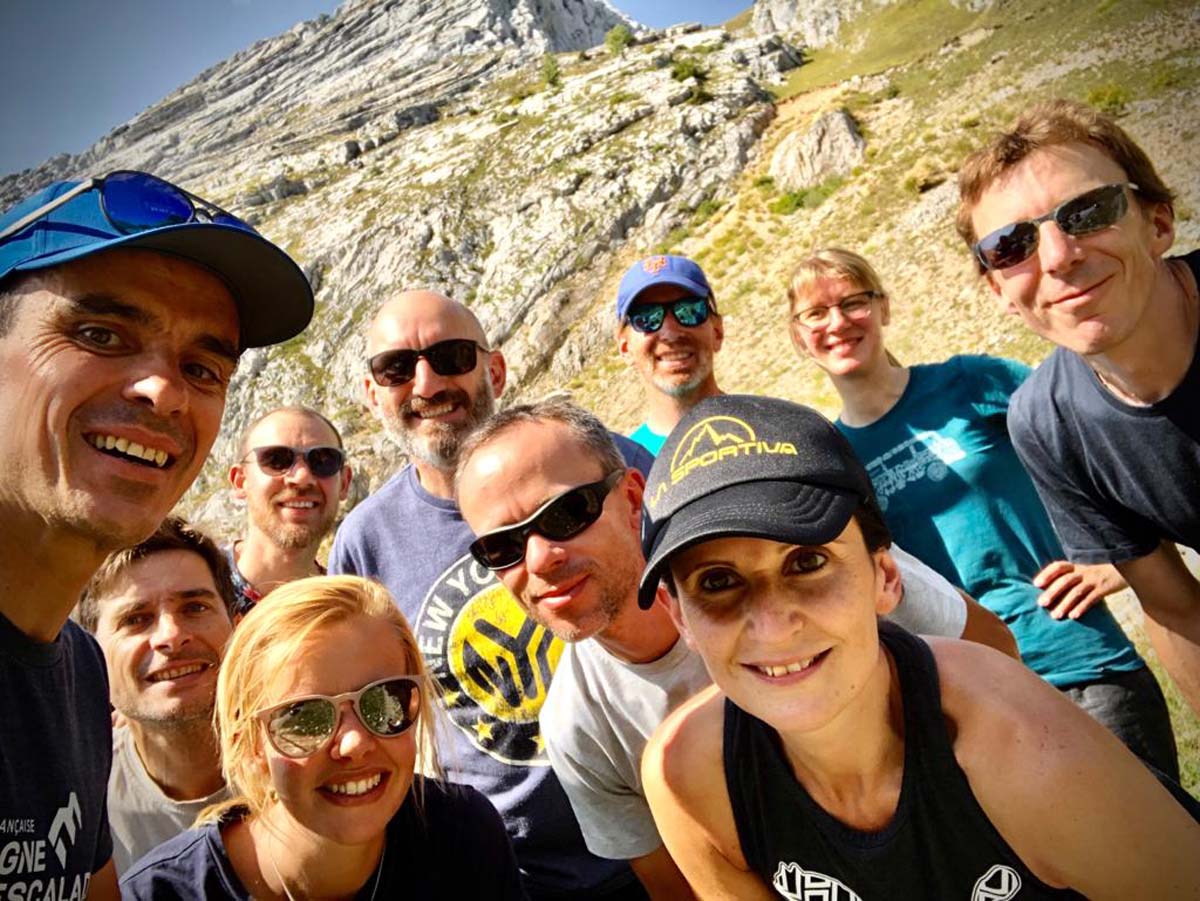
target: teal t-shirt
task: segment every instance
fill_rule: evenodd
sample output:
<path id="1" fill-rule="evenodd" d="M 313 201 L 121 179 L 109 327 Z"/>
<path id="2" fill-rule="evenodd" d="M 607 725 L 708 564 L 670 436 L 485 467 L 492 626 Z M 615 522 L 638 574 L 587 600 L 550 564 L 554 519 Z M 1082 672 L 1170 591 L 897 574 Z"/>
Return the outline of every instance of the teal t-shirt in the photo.
<path id="1" fill-rule="evenodd" d="M 652 455 L 657 456 L 665 442 L 669 436 L 656 433 L 651 430 L 646 423 L 643 423 L 628 437 L 648 450 Z"/>
<path id="2" fill-rule="evenodd" d="M 1010 627 L 1026 665 L 1060 689 L 1101 679 L 1106 672 L 1133 670 L 1145 665 L 1105 605 L 1097 605 L 1077 620 L 1055 620 L 1036 603 L 1040 591 L 1030 580 L 1045 564 L 1065 557 L 1032 482 L 1015 453 L 1005 425 L 1009 399 L 1031 370 L 1013 361 L 983 356 L 956 356 L 943 363 L 913 366 L 907 388 L 895 406 L 878 421 L 860 429 L 836 422 L 866 466 L 895 541 L 997 614 Z"/>

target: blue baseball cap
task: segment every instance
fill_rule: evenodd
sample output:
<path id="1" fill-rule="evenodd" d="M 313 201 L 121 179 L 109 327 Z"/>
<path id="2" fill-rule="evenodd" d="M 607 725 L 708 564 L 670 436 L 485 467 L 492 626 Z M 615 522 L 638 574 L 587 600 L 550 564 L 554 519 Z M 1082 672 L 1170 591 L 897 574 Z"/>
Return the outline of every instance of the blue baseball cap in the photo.
<path id="1" fill-rule="evenodd" d="M 676 285 L 686 289 L 698 297 L 713 298 L 713 292 L 700 266 L 688 258 L 671 255 L 656 255 L 642 260 L 628 269 L 622 278 L 618 289 L 616 310 L 618 320 L 623 321 L 640 294 L 652 285 L 663 284 Z"/>
<path id="2" fill-rule="evenodd" d="M 311 319 L 315 305 L 311 285 L 296 263 L 282 250 L 250 228 L 197 219 L 126 233 L 116 229 L 102 208 L 99 188 L 82 192 L 0 242 L 0 283 L 12 274 L 48 268 L 112 248 L 144 248 L 187 259 L 212 271 L 228 286 L 239 315 L 241 347 L 261 347 L 285 341 L 302 332 Z M 77 186 L 82 182 L 57 182 L 27 198 L 0 215 L 0 231 Z"/>

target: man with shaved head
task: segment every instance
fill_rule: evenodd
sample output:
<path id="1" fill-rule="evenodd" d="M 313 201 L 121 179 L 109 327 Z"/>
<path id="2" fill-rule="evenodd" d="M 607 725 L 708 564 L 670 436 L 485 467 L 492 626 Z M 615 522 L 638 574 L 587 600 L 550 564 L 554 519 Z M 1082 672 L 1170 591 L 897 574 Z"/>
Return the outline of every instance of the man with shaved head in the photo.
<path id="1" fill-rule="evenodd" d="M 485 793 L 503 816 L 515 846 L 526 889 L 532 899 L 643 898 L 645 894 L 626 862 L 602 859 L 588 852 L 570 805 L 549 764 L 537 718 L 563 648 L 560 638 L 527 617 L 511 593 L 469 554 L 474 535 L 461 517 L 453 492 L 453 477 L 463 440 L 491 414 L 505 386 L 506 368 L 502 352 L 491 348 L 477 318 L 463 305 L 431 291 L 408 291 L 382 305 L 369 328 L 364 389 L 365 402 L 410 462 L 348 515 L 336 535 L 329 570 L 375 578 L 387 586 L 412 625 L 431 673 L 438 681 L 455 740 L 447 766 L 449 779 L 470 784 Z M 651 461 L 645 451 L 626 440 L 622 448 L 629 464 L 646 471 Z"/>

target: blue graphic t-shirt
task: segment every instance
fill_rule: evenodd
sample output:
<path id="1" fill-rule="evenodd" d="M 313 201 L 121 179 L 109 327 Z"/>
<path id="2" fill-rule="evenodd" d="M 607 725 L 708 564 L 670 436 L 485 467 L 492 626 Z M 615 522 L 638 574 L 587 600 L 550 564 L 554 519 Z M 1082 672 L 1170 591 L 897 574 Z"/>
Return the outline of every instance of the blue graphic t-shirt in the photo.
<path id="1" fill-rule="evenodd" d="M 454 744 L 442 755 L 448 779 L 476 787 L 495 805 L 506 822 L 529 893 L 562 892 L 584 897 L 635 880 L 626 862 L 602 859 L 588 852 L 567 796 L 552 771 L 537 719 L 564 646 L 561 640 L 526 616 L 515 598 L 492 572 L 480 566 L 467 551 L 474 537 L 453 500 L 433 496 L 422 487 L 412 466 L 407 466 L 348 515 L 336 534 L 328 571 L 377 578 L 387 587 L 410 622 L 428 668 L 439 684 L 444 708 L 453 726 Z M 646 473 L 652 460 L 646 452 L 622 436 L 617 443 L 628 463 Z"/>
<path id="2" fill-rule="evenodd" d="M 957 356 L 943 363 L 913 366 L 905 392 L 890 411 L 870 426 L 855 428 L 836 423 L 867 467 L 894 540 L 1000 616 L 1014 634 L 1026 665 L 1059 688 L 1096 681 L 1107 672 L 1136 670 L 1144 664 L 1105 605 L 1097 605 L 1077 620 L 1055 620 L 1036 603 L 1040 591 L 1030 580 L 1043 566 L 1065 556 L 1032 483 L 1015 453 L 1007 432 L 1006 417 L 1010 396 L 1031 372 L 1027 366 L 1011 361 L 983 356 Z"/>

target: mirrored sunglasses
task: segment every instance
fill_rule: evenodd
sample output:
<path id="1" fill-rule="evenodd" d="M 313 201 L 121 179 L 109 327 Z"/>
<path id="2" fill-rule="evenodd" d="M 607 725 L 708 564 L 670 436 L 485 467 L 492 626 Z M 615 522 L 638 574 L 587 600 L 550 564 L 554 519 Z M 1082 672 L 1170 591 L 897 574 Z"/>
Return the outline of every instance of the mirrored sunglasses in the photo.
<path id="1" fill-rule="evenodd" d="M 407 383 L 414 378 L 418 359 L 424 357 L 435 373 L 442 376 L 461 375 L 472 371 L 477 363 L 477 351 L 490 352 L 487 348 L 470 339 L 448 339 L 434 344 L 424 349 L 396 349 L 384 351 L 370 358 L 368 365 L 374 381 L 382 387 L 393 387 Z"/>
<path id="2" fill-rule="evenodd" d="M 1011 223 L 990 233 L 978 241 L 972 248 L 978 262 L 984 271 L 1005 269 L 1022 263 L 1033 255 L 1039 244 L 1039 225 L 1053 219 L 1065 235 L 1080 237 L 1111 227 L 1124 216 L 1128 208 L 1126 189 L 1137 190 L 1137 185 L 1132 183 L 1118 183 L 1101 186 L 1067 200 L 1043 216 Z"/>
<path id="3" fill-rule="evenodd" d="M 688 297 L 662 303 L 639 303 L 631 307 L 627 315 L 626 319 L 635 330 L 643 334 L 654 333 L 662 328 L 668 310 L 681 326 L 691 328 L 699 326 L 706 322 L 712 310 L 709 298 Z"/>
<path id="4" fill-rule="evenodd" d="M 376 736 L 386 738 L 398 736 L 413 726 L 419 716 L 421 676 L 399 675 L 368 684 L 360 689 L 332 696 L 314 695 L 293 699 L 259 712 L 257 716 L 264 726 L 270 743 L 281 755 L 291 758 L 303 758 L 318 753 L 329 743 L 338 728 L 343 702 L 350 701 L 361 724 Z"/>
<path id="5" fill-rule="evenodd" d="M 614 470 L 602 480 L 572 488 L 549 500 L 524 521 L 479 536 L 469 547 L 473 558 L 489 570 L 501 570 L 516 565 L 524 558 L 528 538 L 532 532 L 554 541 L 562 541 L 574 537 L 595 523 L 602 513 L 605 498 L 624 474 L 624 470 Z"/>
<path id="6" fill-rule="evenodd" d="M 831 311 L 837 308 L 845 318 L 855 321 L 861 321 L 869 318 L 872 313 L 872 301 L 882 296 L 874 291 L 866 291 L 850 295 L 835 303 L 824 306 L 819 305 L 800 310 L 793 314 L 793 321 L 804 327 L 812 329 L 826 326 L 831 318 Z"/>
<path id="7" fill-rule="evenodd" d="M 91 190 L 99 190 L 101 211 L 116 231 L 126 234 L 195 221 L 210 222 L 234 227 L 257 234 L 253 227 L 214 204 L 162 179 L 144 172 L 120 170 L 101 177 L 94 177 L 84 181 L 13 223 L 0 232 L 0 240 L 10 237 L 78 196 Z"/>
<path id="8" fill-rule="evenodd" d="M 340 472 L 344 466 L 345 456 L 342 449 L 330 446 L 320 446 L 304 449 L 278 445 L 253 448 L 245 459 L 254 458 L 259 468 L 264 472 L 273 476 L 281 476 L 291 471 L 299 459 L 303 459 L 312 475 L 318 478 L 328 478 Z"/>

